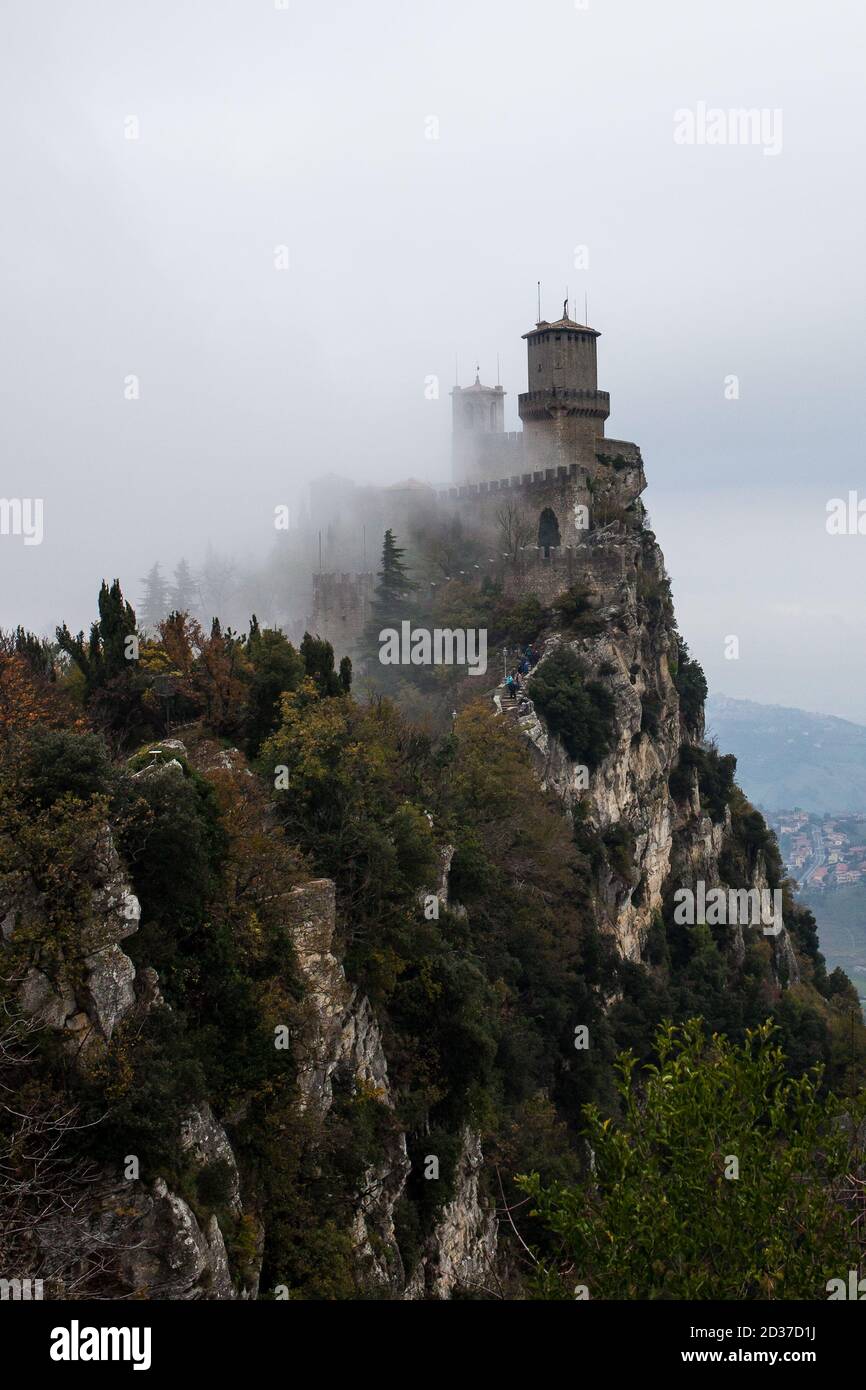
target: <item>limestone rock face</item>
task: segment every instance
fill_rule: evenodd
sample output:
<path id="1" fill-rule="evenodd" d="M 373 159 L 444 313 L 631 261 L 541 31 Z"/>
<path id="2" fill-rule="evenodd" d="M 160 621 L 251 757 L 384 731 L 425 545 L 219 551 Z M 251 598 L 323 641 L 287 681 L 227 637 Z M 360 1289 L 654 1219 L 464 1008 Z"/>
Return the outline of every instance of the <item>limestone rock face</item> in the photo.
<path id="1" fill-rule="evenodd" d="M 78 1297 L 82 1288 L 101 1297 L 190 1300 L 235 1298 L 224 1239 L 214 1216 L 202 1226 L 186 1201 L 170 1191 L 160 1178 L 150 1184 L 138 1181 L 119 1181 L 95 1174 L 91 1192 L 70 1211 L 58 1211 L 40 1223 L 36 1235 L 51 1296 L 65 1299 Z"/>
<path id="2" fill-rule="evenodd" d="M 498 1240 L 498 1227 L 494 1212 L 483 1202 L 480 1192 L 480 1175 L 484 1162 L 479 1135 L 468 1128 L 462 1134 L 462 1145 L 456 1171 L 454 1196 L 444 1207 L 406 1291 L 406 1298 L 450 1299 L 456 1290 L 484 1293 L 496 1288 L 495 1268 Z"/>
<path id="3" fill-rule="evenodd" d="M 365 1172 L 357 1199 L 353 1227 L 354 1244 L 365 1279 L 395 1296 L 409 1298 L 449 1298 L 456 1287 L 488 1287 L 497 1247 L 497 1224 L 494 1214 L 481 1200 L 479 1178 L 483 1160 L 479 1135 L 465 1131 L 452 1200 L 445 1207 L 415 1271 L 404 1270 L 396 1241 L 394 1213 L 410 1171 L 405 1135 L 397 1132 L 387 1145 L 380 1161 Z M 306 982 L 312 1014 L 304 1042 L 308 1057 L 299 1082 L 304 1104 L 325 1113 L 333 1101 L 332 1079 L 339 1070 L 353 1078 L 355 1085 L 371 1088 L 384 1106 L 393 1107 L 381 1031 L 368 999 L 349 983 L 332 949 L 335 923 L 335 888 L 331 880 L 316 880 L 296 888 L 291 896 L 290 923 L 300 973 Z M 453 850 L 445 847 L 437 891 L 447 902 L 447 877 Z"/>
<path id="4" fill-rule="evenodd" d="M 223 1234 L 215 1215 L 202 1225 L 185 1199 L 169 1190 L 164 1181 L 122 1180 L 108 1168 L 91 1173 L 88 1188 L 73 1209 L 41 1223 L 38 1236 L 53 1285 L 71 1298 L 85 1271 L 92 1287 L 104 1273 L 107 1287 L 134 1297 L 184 1299 L 233 1299 L 239 1296 L 233 1284 Z M 17 994 L 23 1014 L 61 1035 L 77 1069 L 86 1075 L 102 1056 L 118 1025 L 134 1011 L 142 1019 L 151 1008 L 164 1007 L 156 971 L 146 966 L 139 973 L 120 944 L 138 929 L 141 911 L 107 826 L 97 846 L 91 913 L 69 955 L 49 975 L 34 963 L 27 968 Z M 224 1164 L 229 1189 L 228 1210 L 237 1218 L 244 1214 L 237 1164 L 227 1134 L 205 1102 L 189 1114 L 182 1127 L 181 1144 L 195 1168 Z M 37 908 L 34 903 L 3 904 L 3 943 L 14 940 L 16 921 L 22 912 L 32 917 Z M 181 763 L 175 757 L 145 768 L 149 776 L 184 775 Z M 255 1296 L 259 1271 L 251 1270 L 241 1297 Z M 174 741 L 171 750 L 185 756 L 184 746 Z"/>
<path id="5" fill-rule="evenodd" d="M 653 535 L 615 522 L 589 534 L 580 552 L 584 562 L 580 583 L 588 593 L 596 622 L 587 635 L 553 634 L 544 646 L 542 661 L 563 644 L 574 650 L 590 678 L 601 682 L 614 700 L 614 746 L 593 771 L 578 766 L 529 703 L 516 720 L 532 747 L 536 770 L 543 787 L 556 793 L 569 813 L 579 804 L 590 828 L 604 835 L 617 827 L 627 831 L 631 872 L 601 871 L 596 887 L 600 926 L 612 934 L 623 957 L 639 962 L 650 925 L 672 887 L 704 881 L 708 889 L 720 885 L 720 863 L 733 836 L 730 815 L 716 824 L 701 810 L 696 773 L 687 805 L 678 807 L 669 793 L 669 778 L 678 763 L 681 744 L 699 742 L 703 735 L 703 712 L 691 729 L 685 727 L 672 674 L 677 656 L 677 637 L 671 616 L 657 597 L 666 588 L 663 558 Z M 776 983 L 794 983 L 799 977 L 799 966 L 786 928 L 771 940 Z M 745 950 L 742 926 L 731 925 L 731 950 L 740 962 Z M 768 887 L 763 859 L 757 858 L 750 886 L 759 889 Z"/>
<path id="6" fill-rule="evenodd" d="M 575 762 L 532 708 L 519 721 L 534 750 L 537 770 L 543 787 L 556 793 L 570 813 L 581 800 L 589 808 L 588 825 L 602 833 L 616 826 L 626 826 L 634 841 L 633 874 L 629 880 L 610 874 L 598 884 L 602 924 L 612 932 L 624 957 L 636 961 L 654 914 L 659 908 L 670 865 L 675 809 L 666 782 L 676 763 L 681 739 L 678 696 L 670 674 L 668 655 L 675 643 L 674 630 L 660 623 L 649 626 L 640 613 L 637 577 L 640 563 L 645 583 L 662 584 L 663 568 L 660 552 L 638 534 L 615 523 L 601 531 L 591 533 L 586 546 L 587 568 L 581 579 L 591 596 L 600 633 L 574 637 L 556 632 L 545 645 L 542 661 L 564 643 L 576 653 L 590 677 L 602 683 L 614 700 L 615 744 L 592 773 Z M 647 729 L 646 708 L 652 706 L 652 727 Z"/>
<path id="7" fill-rule="evenodd" d="M 56 985 L 37 967 L 29 966 L 18 994 L 20 1007 L 27 1017 L 37 1019 L 50 1028 L 61 1029 L 77 1012 L 75 993 L 68 982 L 62 981 Z"/>
<path id="8" fill-rule="evenodd" d="M 35 963 L 28 967 L 18 993 L 19 1003 L 25 1015 L 65 1033 L 66 1047 L 84 1071 L 100 1056 L 119 1022 L 129 1014 L 136 1002 L 136 969 L 119 944 L 137 930 L 142 911 L 121 863 L 110 832 L 106 826 L 97 847 L 90 920 L 83 925 L 77 942 L 69 947 L 70 955 L 50 976 Z M 38 916 L 39 904 L 20 901 L 5 906 L 3 940 L 12 941 L 19 915 Z"/>
<path id="9" fill-rule="evenodd" d="M 223 1236 L 215 1216 L 211 1216 L 203 1230 L 188 1204 L 170 1191 L 159 1178 L 149 1190 L 139 1190 L 133 1198 L 136 1220 L 124 1230 L 128 1244 L 119 1261 L 120 1277 L 132 1292 L 140 1296 L 184 1300 L 235 1298 Z"/>
<path id="10" fill-rule="evenodd" d="M 299 1076 L 300 1103 L 325 1115 L 333 1102 L 333 1081 L 337 1071 L 351 1079 L 353 1087 L 363 1087 L 389 1109 L 393 1106 L 380 1028 L 368 999 L 350 984 L 332 949 L 336 917 L 335 885 L 330 879 L 313 880 L 294 889 L 289 899 L 289 923 L 300 973 L 306 984 L 309 1013 L 304 1045 L 306 1059 Z M 381 1160 L 363 1175 L 353 1223 L 354 1246 L 369 1279 L 376 1284 L 396 1288 L 404 1278 L 394 1227 L 394 1208 L 404 1188 L 410 1167 L 404 1134 L 397 1134 L 387 1146 Z"/>
<path id="11" fill-rule="evenodd" d="M 385 1105 L 392 1105 L 387 1068 L 379 1026 L 368 1000 L 351 985 L 332 950 L 336 913 L 335 884 L 329 879 L 312 880 L 292 890 L 289 901 L 289 922 L 299 970 L 306 984 L 311 1026 L 305 1041 L 306 1060 L 299 1079 L 304 1104 L 311 1104 L 324 1114 L 333 1102 L 332 1080 L 338 1068 L 343 1068 L 359 1082 L 372 1089 Z"/>
<path id="12" fill-rule="evenodd" d="M 133 984 L 136 974 L 134 965 L 116 943 L 103 948 L 88 957 L 88 967 L 87 987 L 91 1002 L 94 1021 L 106 1041 L 110 1040 L 116 1022 L 131 1009 L 135 1001 Z"/>
<path id="13" fill-rule="evenodd" d="M 224 1128 L 215 1118 L 209 1104 L 203 1102 L 189 1113 L 181 1125 L 181 1147 L 200 1169 L 218 1164 L 224 1165 L 228 1176 L 229 1195 L 227 1204 L 230 1210 L 237 1215 L 243 1210 L 240 1193 L 240 1178 L 234 1153 Z"/>

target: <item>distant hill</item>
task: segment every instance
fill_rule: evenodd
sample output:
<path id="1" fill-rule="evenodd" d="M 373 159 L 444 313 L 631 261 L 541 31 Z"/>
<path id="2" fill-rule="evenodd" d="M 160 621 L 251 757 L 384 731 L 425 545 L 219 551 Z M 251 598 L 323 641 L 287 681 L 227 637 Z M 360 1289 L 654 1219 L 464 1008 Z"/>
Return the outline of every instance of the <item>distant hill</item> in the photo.
<path id="1" fill-rule="evenodd" d="M 714 695 L 707 700 L 707 735 L 717 741 L 720 751 L 735 753 L 738 761 L 738 781 L 751 801 L 768 811 L 798 807 L 813 813 L 866 812 L 866 727 L 838 718 L 795 709 Z"/>

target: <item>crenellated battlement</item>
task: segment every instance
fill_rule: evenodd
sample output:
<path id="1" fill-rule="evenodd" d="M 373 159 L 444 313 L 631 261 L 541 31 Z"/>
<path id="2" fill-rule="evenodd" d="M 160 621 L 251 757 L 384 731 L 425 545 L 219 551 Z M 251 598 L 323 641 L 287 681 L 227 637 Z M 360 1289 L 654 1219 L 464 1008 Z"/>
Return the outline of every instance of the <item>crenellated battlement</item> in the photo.
<path id="1" fill-rule="evenodd" d="M 639 498 L 646 485 L 640 448 L 631 441 L 605 438 L 604 430 L 610 407 L 610 394 L 598 388 L 596 354 L 597 331 L 565 316 L 553 323 L 541 320 L 527 335 L 528 389 L 518 397 L 522 430 L 505 432 L 504 387 L 483 385 L 478 373 L 473 384 L 452 389 L 454 485 L 434 490 L 413 482 L 401 489 L 411 503 L 400 517 L 395 514 L 396 489 L 386 489 L 378 523 L 391 528 L 405 543 L 440 526 L 453 538 L 462 532 L 484 547 L 488 560 L 444 582 L 466 582 L 489 575 L 509 593 L 533 593 L 546 603 L 576 581 L 583 567 L 618 565 L 619 547 L 603 555 L 610 527 L 641 528 L 643 511 Z M 373 576 L 321 575 L 314 579 L 313 623 L 321 634 L 350 650 L 358 646 L 370 612 L 374 588 Z"/>
<path id="2" fill-rule="evenodd" d="M 453 475 L 457 487 L 493 483 L 500 491 L 537 482 L 540 474 L 549 482 L 550 469 L 582 465 L 589 469 L 608 461 L 621 470 L 640 463 L 639 449 L 631 442 L 605 440 L 604 433 L 611 406 L 610 393 L 599 388 L 597 368 L 598 331 L 574 320 L 566 313 L 553 323 L 541 319 L 524 337 L 527 344 L 527 389 L 518 395 L 518 411 L 523 427 L 522 432 L 504 432 L 504 388 L 482 385 L 478 375 L 473 385 L 453 389 Z"/>
<path id="3" fill-rule="evenodd" d="M 582 476 L 585 482 L 587 474 L 586 466 L 577 464 L 572 464 L 499 479 L 466 484 L 437 491 L 441 500 L 473 498 L 537 487 L 559 480 L 566 481 Z"/>
<path id="4" fill-rule="evenodd" d="M 605 421 L 610 414 L 610 396 L 608 392 L 595 389 L 573 389 L 558 387 L 535 389 L 519 394 L 518 401 L 520 417 L 524 421 L 545 421 L 554 413 L 563 412 Z"/>

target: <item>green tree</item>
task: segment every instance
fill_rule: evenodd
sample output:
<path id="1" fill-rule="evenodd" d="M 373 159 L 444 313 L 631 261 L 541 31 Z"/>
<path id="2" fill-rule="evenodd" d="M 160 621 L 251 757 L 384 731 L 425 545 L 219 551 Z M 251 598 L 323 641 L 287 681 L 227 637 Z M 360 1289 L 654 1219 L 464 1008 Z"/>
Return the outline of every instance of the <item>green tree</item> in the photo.
<path id="1" fill-rule="evenodd" d="M 108 684 L 113 678 L 129 672 L 129 650 L 126 639 L 137 632 L 136 615 L 131 606 L 123 597 L 119 580 L 115 579 L 110 587 L 104 580 L 101 586 L 98 601 L 99 620 L 91 625 L 89 640 L 86 646 L 83 631 L 73 638 L 65 623 L 55 631 L 58 643 L 84 675 L 86 695 L 90 696 Z"/>
<path id="2" fill-rule="evenodd" d="M 334 653 L 332 645 L 325 640 L 305 632 L 300 648 L 300 655 L 303 661 L 305 675 L 314 681 L 319 694 L 326 697 L 344 694 L 351 684 L 351 677 L 348 673 L 348 687 L 345 684 L 345 659 L 341 662 L 339 675 L 334 668 Z M 352 669 L 349 663 L 348 672 Z"/>
<path id="3" fill-rule="evenodd" d="M 689 649 L 685 641 L 677 634 L 677 654 L 671 663 L 674 682 L 680 698 L 680 710 L 683 721 L 687 728 L 696 729 L 702 725 L 704 705 L 708 691 L 706 679 L 702 668 L 698 662 L 690 656 Z"/>
<path id="4" fill-rule="evenodd" d="M 305 674 L 304 660 L 280 630 L 260 629 L 255 614 L 251 620 L 246 652 L 252 671 L 247 698 L 245 725 L 248 752 L 251 757 L 256 757 L 262 743 L 278 727 L 280 711 L 280 696 L 284 693 L 296 689 Z"/>
<path id="5" fill-rule="evenodd" d="M 121 740 L 144 736 L 153 725 L 142 698 L 148 681 L 138 669 L 138 640 L 136 613 L 123 596 L 119 582 L 116 578 L 110 586 L 103 580 L 98 599 L 99 620 L 92 624 L 88 642 L 81 631 L 74 637 L 65 623 L 56 630 L 57 642 L 84 676 L 84 698 L 93 721 Z"/>
<path id="6" fill-rule="evenodd" d="M 381 565 L 373 603 L 374 624 L 377 634 L 382 627 L 397 625 L 405 615 L 406 601 L 417 588 L 417 584 L 409 578 L 409 570 L 403 559 L 406 550 L 398 546 L 393 532 L 389 527 L 384 536 Z"/>
<path id="7" fill-rule="evenodd" d="M 661 1024 L 656 1037 L 657 1062 L 635 1076 L 635 1055 L 623 1052 L 618 1059 L 622 1119 L 604 1118 L 594 1103 L 584 1107 L 587 1142 L 594 1160 L 582 1186 L 542 1185 L 536 1174 L 518 1180 L 534 1199 L 535 1213 L 560 1241 L 559 1259 L 541 1265 L 539 1284 L 546 1296 L 572 1297 L 575 1284 L 586 1285 L 591 1299 L 661 1298 L 735 1300 L 824 1298 L 828 1279 L 843 1278 L 863 1257 L 848 1207 L 851 1173 L 862 1160 L 853 1151 L 864 1108 L 863 1100 L 845 1105 L 820 1094 L 821 1068 L 795 1079 L 786 1074 L 785 1059 L 770 1022 L 748 1032 L 739 1046 L 717 1033 L 708 1037 L 700 1018 L 680 1026 Z"/>

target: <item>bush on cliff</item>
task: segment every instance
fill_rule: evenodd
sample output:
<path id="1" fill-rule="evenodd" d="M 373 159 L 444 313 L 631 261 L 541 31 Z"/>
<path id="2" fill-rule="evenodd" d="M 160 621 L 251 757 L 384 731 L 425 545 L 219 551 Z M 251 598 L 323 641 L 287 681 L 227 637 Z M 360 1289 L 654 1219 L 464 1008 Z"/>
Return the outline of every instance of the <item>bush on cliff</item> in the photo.
<path id="1" fill-rule="evenodd" d="M 680 698 L 680 713 L 685 726 L 690 729 L 697 729 L 703 718 L 704 703 L 707 697 L 708 687 L 703 670 L 699 663 L 690 656 L 688 646 L 681 637 L 677 634 L 677 652 L 671 663 L 671 673 Z"/>
<path id="2" fill-rule="evenodd" d="M 583 665 L 570 647 L 559 647 L 537 669 L 529 684 L 529 695 L 552 733 L 559 736 L 571 758 L 592 768 L 598 765 L 611 749 L 614 727 L 614 704 L 612 696 L 600 682 L 586 680 Z"/>
<path id="3" fill-rule="evenodd" d="M 863 1258 L 847 1201 L 853 1197 L 858 1159 L 852 1137 L 866 1109 L 863 1099 L 847 1103 L 848 1122 L 841 1124 L 842 1106 L 831 1097 L 820 1097 L 820 1068 L 796 1079 L 789 1076 L 771 1023 L 750 1031 L 738 1046 L 718 1035 L 708 1036 L 699 1018 L 680 1027 L 664 1024 L 655 1036 L 658 1061 L 636 1076 L 634 1055 L 622 1054 L 618 1063 L 622 1118 L 612 1123 L 592 1104 L 585 1108 L 588 1141 L 594 1154 L 593 1169 L 581 1186 L 544 1185 L 533 1175 L 521 1181 L 542 1221 L 559 1242 L 558 1259 L 544 1261 L 538 1283 L 541 1296 L 574 1299 L 574 1285 L 584 1285 L 590 1298 L 622 1300 L 663 1298 L 733 1300 L 826 1298 L 828 1280 L 843 1277 Z"/>

